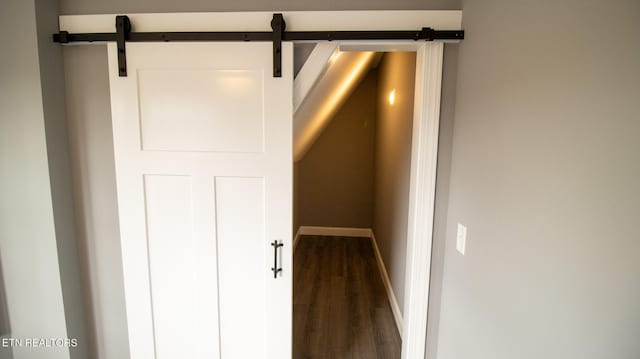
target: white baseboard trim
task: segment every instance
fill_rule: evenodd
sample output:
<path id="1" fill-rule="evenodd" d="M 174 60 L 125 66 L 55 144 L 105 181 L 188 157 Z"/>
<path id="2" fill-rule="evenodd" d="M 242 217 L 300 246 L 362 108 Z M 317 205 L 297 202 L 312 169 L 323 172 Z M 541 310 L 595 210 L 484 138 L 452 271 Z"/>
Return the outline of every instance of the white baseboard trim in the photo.
<path id="1" fill-rule="evenodd" d="M 391 282 L 383 260 L 372 229 L 368 228 L 329 227 L 311 226 L 300 226 L 297 231 L 293 243 L 293 251 L 295 251 L 300 238 L 303 235 L 336 236 L 353 237 L 363 237 L 370 238 L 374 251 L 381 278 L 385 288 L 397 328 L 401 338 L 403 333 L 403 318 L 395 294 L 391 285 Z"/>
<path id="2" fill-rule="evenodd" d="M 297 246 L 300 238 L 302 234 L 301 235 L 301 231 L 302 227 L 299 227 L 297 230 L 293 240 L 292 248 L 292 252 L 295 252 Z"/>
<path id="3" fill-rule="evenodd" d="M 369 229 L 370 233 L 370 237 L 374 251 L 381 277 L 382 281 L 384 285 L 396 324 L 400 337 L 403 338 L 403 317 L 398 304 L 395 294 L 391 285 L 391 282 L 379 249 L 373 230 Z"/>
<path id="4" fill-rule="evenodd" d="M 331 236 L 356 237 L 370 237 L 371 229 L 369 228 L 336 227 L 308 226 L 300 226 L 297 231 L 293 243 L 293 250 L 294 252 L 301 236 L 306 235 Z"/>
<path id="5" fill-rule="evenodd" d="M 362 228 L 340 227 L 332 227 L 310 226 L 301 226 L 299 230 L 300 235 L 308 235 L 331 236 L 358 237 L 370 237 L 371 232 L 371 228 Z"/>

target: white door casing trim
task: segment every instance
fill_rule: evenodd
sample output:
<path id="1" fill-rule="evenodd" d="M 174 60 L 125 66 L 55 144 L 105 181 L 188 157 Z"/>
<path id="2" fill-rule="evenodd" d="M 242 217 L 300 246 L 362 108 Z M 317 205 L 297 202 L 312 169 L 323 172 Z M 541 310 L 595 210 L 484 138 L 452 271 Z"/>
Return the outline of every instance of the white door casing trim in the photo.
<path id="1" fill-rule="evenodd" d="M 439 41 L 423 45 L 417 52 L 416 83 L 414 106 L 414 121 L 413 128 L 408 227 L 407 255 L 405 276 L 404 317 L 402 359 L 425 358 L 427 321 L 432 243 L 433 235 L 437 164 L 443 56 L 444 44 Z"/>
<path id="2" fill-rule="evenodd" d="M 402 359 L 413 359 L 424 358 L 426 339 L 427 315 L 434 206 L 442 73 L 443 42 L 419 42 L 403 41 L 339 41 L 341 51 L 417 51 L 417 58 L 412 153 L 409 219 L 404 309 Z M 462 11 L 320 11 L 316 12 L 283 12 L 289 31 L 355 30 L 411 30 L 427 26 L 440 30 L 456 30 L 461 28 Z M 269 25 L 273 12 L 239 12 L 235 13 L 179 13 L 157 14 L 127 14 L 131 19 L 134 31 L 271 31 Z M 98 15 L 79 15 L 59 16 L 60 30 L 72 33 L 114 32 L 115 14 Z"/>

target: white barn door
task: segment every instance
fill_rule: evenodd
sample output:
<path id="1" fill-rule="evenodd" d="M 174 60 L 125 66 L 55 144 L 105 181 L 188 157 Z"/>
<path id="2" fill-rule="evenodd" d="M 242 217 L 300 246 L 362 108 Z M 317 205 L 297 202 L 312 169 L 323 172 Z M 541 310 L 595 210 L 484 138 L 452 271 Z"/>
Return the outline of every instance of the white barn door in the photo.
<path id="1" fill-rule="evenodd" d="M 127 43 L 128 77 L 118 77 L 116 44 L 109 44 L 109 66 L 118 200 L 129 340 L 132 359 L 214 358 L 227 359 L 291 359 L 292 234 L 292 43 L 283 43 L 283 77 L 272 77 L 272 43 Z M 279 264 L 284 269 L 273 279 L 274 248 L 270 243 L 277 240 L 285 245 L 278 249 Z"/>

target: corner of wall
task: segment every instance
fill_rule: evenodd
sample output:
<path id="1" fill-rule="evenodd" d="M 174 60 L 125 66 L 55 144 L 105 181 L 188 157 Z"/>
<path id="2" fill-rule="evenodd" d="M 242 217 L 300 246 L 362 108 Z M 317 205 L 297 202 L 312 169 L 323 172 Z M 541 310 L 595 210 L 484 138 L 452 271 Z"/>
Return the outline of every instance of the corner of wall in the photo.
<path id="1" fill-rule="evenodd" d="M 58 16 L 59 12 L 57 1 L 36 1 L 36 19 L 41 88 L 46 140 L 49 175 L 58 258 L 68 338 L 78 339 L 78 347 L 70 347 L 71 358 L 84 358 L 88 356 L 85 316 L 85 307 L 76 230 L 67 129 L 64 89 L 64 70 L 61 46 L 51 41 L 51 34 L 58 31 Z"/>
<path id="2" fill-rule="evenodd" d="M 439 331 L 442 290 L 442 282 L 444 273 L 444 261 L 447 233 L 447 223 L 451 158 L 453 135 L 453 123 L 455 115 L 455 107 L 457 72 L 458 44 L 448 44 L 444 46 L 443 76 L 440 117 L 436 190 L 436 196 L 431 265 L 431 276 L 429 286 L 430 298 L 429 302 L 425 359 L 437 359 L 437 351 Z"/>

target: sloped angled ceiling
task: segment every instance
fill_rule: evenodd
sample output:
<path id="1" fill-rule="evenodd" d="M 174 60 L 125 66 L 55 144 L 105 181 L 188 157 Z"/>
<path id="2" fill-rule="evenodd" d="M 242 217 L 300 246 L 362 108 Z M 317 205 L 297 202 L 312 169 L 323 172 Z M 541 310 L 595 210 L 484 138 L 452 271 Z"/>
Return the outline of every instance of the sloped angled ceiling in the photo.
<path id="1" fill-rule="evenodd" d="M 334 56 L 330 59 L 326 69 L 320 76 L 313 87 L 294 114 L 293 130 L 294 134 L 294 161 L 296 162 L 303 158 L 306 153 L 329 123 L 335 114 L 371 68 L 376 64 L 377 57 L 375 52 L 336 52 Z"/>

